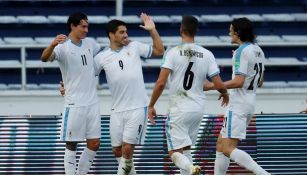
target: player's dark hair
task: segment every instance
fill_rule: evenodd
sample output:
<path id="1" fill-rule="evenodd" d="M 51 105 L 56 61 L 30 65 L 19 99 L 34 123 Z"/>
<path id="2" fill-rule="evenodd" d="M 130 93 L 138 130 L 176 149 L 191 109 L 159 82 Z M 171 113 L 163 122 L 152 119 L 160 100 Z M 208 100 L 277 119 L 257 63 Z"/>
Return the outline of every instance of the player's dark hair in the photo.
<path id="1" fill-rule="evenodd" d="M 193 17 L 195 16 L 186 15 L 182 17 L 181 28 L 182 32 L 188 36 L 193 37 L 195 36 L 198 30 L 199 23 L 198 22 L 197 18 Z"/>
<path id="2" fill-rule="evenodd" d="M 233 27 L 234 32 L 236 32 L 237 33 L 239 37 L 242 42 L 254 42 L 255 37 L 254 32 L 254 28 L 252 23 L 248 18 L 244 17 L 242 18 L 235 18 L 231 23 Z"/>
<path id="3" fill-rule="evenodd" d="M 69 32 L 71 32 L 71 24 L 73 24 L 73 26 L 76 26 L 80 24 L 81 20 L 88 20 L 87 15 L 81 12 L 75 12 L 71 14 L 70 15 L 67 21 L 67 27 Z"/>
<path id="4" fill-rule="evenodd" d="M 115 34 L 118 29 L 119 26 L 127 26 L 126 23 L 120 20 L 112 19 L 114 20 L 109 21 L 106 26 L 106 30 L 105 28 L 107 36 L 109 37 L 109 33 L 111 33 Z"/>

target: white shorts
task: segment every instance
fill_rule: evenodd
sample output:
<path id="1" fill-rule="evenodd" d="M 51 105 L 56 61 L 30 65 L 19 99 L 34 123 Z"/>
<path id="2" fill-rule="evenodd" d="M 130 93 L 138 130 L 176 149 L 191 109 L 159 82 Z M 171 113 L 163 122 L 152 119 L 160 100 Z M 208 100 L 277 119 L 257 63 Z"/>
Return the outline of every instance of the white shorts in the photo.
<path id="1" fill-rule="evenodd" d="M 253 112 L 251 113 L 246 113 L 242 112 L 232 111 L 228 109 L 225 114 L 224 117 L 223 127 L 222 128 L 220 132 L 222 136 L 222 138 L 236 138 L 241 140 L 246 138 L 246 130 L 253 116 Z"/>
<path id="2" fill-rule="evenodd" d="M 145 134 L 146 134 L 147 122 L 148 121 L 147 116 L 147 107 L 142 107 L 144 108 L 139 108 L 131 110 L 121 112 L 117 112 L 111 113 L 110 120 L 110 127 L 111 145 L 114 147 L 122 146 L 123 142 L 136 145 L 143 144 L 144 144 Z"/>
<path id="3" fill-rule="evenodd" d="M 191 146 L 195 144 L 200 125 L 203 117 L 203 113 L 201 112 L 186 112 L 188 113 L 174 114 L 169 114 L 166 121 L 166 128 L 165 126 L 167 140 L 168 150 L 168 151 L 172 150 L 176 150 L 187 146 Z"/>
<path id="4" fill-rule="evenodd" d="M 63 141 L 69 141 L 74 142 L 83 141 L 86 139 L 93 139 L 100 138 L 101 136 L 101 118 L 99 108 L 99 103 L 97 103 L 92 105 L 79 107 L 67 107 L 64 109 L 62 121 L 61 131 L 61 135 L 60 139 Z"/>

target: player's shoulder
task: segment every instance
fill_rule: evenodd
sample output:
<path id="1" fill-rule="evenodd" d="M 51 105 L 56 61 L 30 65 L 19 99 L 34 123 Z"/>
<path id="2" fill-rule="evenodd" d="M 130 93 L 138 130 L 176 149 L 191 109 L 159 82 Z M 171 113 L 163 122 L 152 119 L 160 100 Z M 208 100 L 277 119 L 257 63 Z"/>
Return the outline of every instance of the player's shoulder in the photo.
<path id="1" fill-rule="evenodd" d="M 107 56 L 110 52 L 111 51 L 110 47 L 106 47 L 102 49 L 101 49 L 95 57 L 99 57 L 103 58 Z"/>

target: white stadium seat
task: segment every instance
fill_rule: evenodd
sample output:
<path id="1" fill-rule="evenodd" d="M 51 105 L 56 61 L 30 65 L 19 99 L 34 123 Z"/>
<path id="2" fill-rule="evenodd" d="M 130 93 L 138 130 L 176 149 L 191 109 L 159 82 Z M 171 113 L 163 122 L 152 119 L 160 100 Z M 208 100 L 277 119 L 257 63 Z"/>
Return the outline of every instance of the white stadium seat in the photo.
<path id="1" fill-rule="evenodd" d="M 263 17 L 258 14 L 235 14 L 230 17 L 234 18 L 238 18 L 245 17 L 249 19 L 254 22 L 259 22 L 264 21 Z"/>
<path id="2" fill-rule="evenodd" d="M 294 17 L 289 14 L 263 14 L 262 16 L 265 21 L 272 22 L 283 22 L 294 21 Z"/>
<path id="3" fill-rule="evenodd" d="M 27 23 L 40 24 L 49 23 L 49 20 L 44 16 L 17 16 L 17 19 L 19 23 Z"/>
<path id="4" fill-rule="evenodd" d="M 170 23 L 171 21 L 170 17 L 165 15 L 161 15 L 157 16 L 152 16 L 153 21 L 157 23 Z"/>
<path id="5" fill-rule="evenodd" d="M 6 24 L 13 23 L 17 23 L 18 21 L 15 16 L 0 16 L 0 24 Z"/>
<path id="6" fill-rule="evenodd" d="M 292 42 L 307 42 L 307 36 L 305 35 L 282 35 L 282 37 L 285 41 Z"/>
<path id="7" fill-rule="evenodd" d="M 49 17 L 48 15 L 49 22 L 52 23 L 66 23 L 68 18 L 68 16 L 64 16 L 54 15 L 50 15 Z"/>
<path id="8" fill-rule="evenodd" d="M 134 15 L 129 15 L 125 16 L 111 16 L 109 17 L 110 21 L 112 19 L 116 19 L 124 21 L 124 22 L 129 24 L 132 23 L 141 23 L 141 20 L 138 16 Z"/>
<path id="9" fill-rule="evenodd" d="M 231 39 L 230 36 L 219 36 L 219 38 L 222 42 L 227 43 L 231 43 Z"/>
<path id="10" fill-rule="evenodd" d="M 106 16 L 88 16 L 89 23 L 96 24 L 104 24 L 108 22 L 109 20 L 110 19 Z"/>
<path id="11" fill-rule="evenodd" d="M 196 36 L 195 39 L 195 43 L 200 44 L 210 44 L 215 43 L 219 43 L 223 42 L 217 37 L 215 36 Z"/>
<path id="12" fill-rule="evenodd" d="M 231 22 L 232 20 L 232 19 L 229 15 L 225 14 L 220 14 L 218 15 L 201 15 L 200 20 L 202 22 Z"/>
<path id="13" fill-rule="evenodd" d="M 39 44 L 49 44 L 54 40 L 56 36 L 52 37 L 35 37 L 35 41 Z"/>
<path id="14" fill-rule="evenodd" d="M 258 35 L 256 38 L 257 42 L 262 43 L 272 42 L 276 43 L 281 42 L 284 40 L 279 37 L 280 36 L 274 35 Z"/>
<path id="15" fill-rule="evenodd" d="M 4 39 L 3 39 L 5 43 L 10 44 L 35 44 L 35 41 L 30 37 L 4 37 Z"/>
<path id="16" fill-rule="evenodd" d="M 295 14 L 291 14 L 291 15 L 295 20 L 296 21 L 302 21 L 306 22 L 307 20 L 307 13 L 293 13 Z"/>

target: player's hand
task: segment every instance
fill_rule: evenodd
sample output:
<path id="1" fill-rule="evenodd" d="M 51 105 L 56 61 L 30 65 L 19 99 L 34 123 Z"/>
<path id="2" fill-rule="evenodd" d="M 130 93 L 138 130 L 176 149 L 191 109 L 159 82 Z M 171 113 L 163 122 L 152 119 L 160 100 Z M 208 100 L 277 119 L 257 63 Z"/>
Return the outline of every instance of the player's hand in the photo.
<path id="1" fill-rule="evenodd" d="M 63 43 L 67 38 L 67 36 L 63 34 L 58 34 L 60 35 L 57 35 L 55 39 L 52 41 L 51 45 L 54 47 L 61 43 Z"/>
<path id="2" fill-rule="evenodd" d="M 148 118 L 149 120 L 152 125 L 156 125 L 155 119 L 156 117 L 156 111 L 154 107 L 148 107 Z"/>
<path id="3" fill-rule="evenodd" d="M 65 94 L 65 90 L 63 81 L 60 81 L 60 92 L 63 97 Z"/>
<path id="4" fill-rule="evenodd" d="M 229 94 L 227 93 L 223 93 L 222 95 L 221 93 L 218 99 L 218 100 L 222 99 L 222 101 L 221 106 L 224 107 L 228 105 L 229 101 Z"/>
<path id="5" fill-rule="evenodd" d="M 148 31 L 150 31 L 154 29 L 155 29 L 155 25 L 151 17 L 149 16 L 145 13 L 141 13 L 140 17 L 142 20 L 144 24 L 145 25 L 140 25 L 140 27 Z"/>

